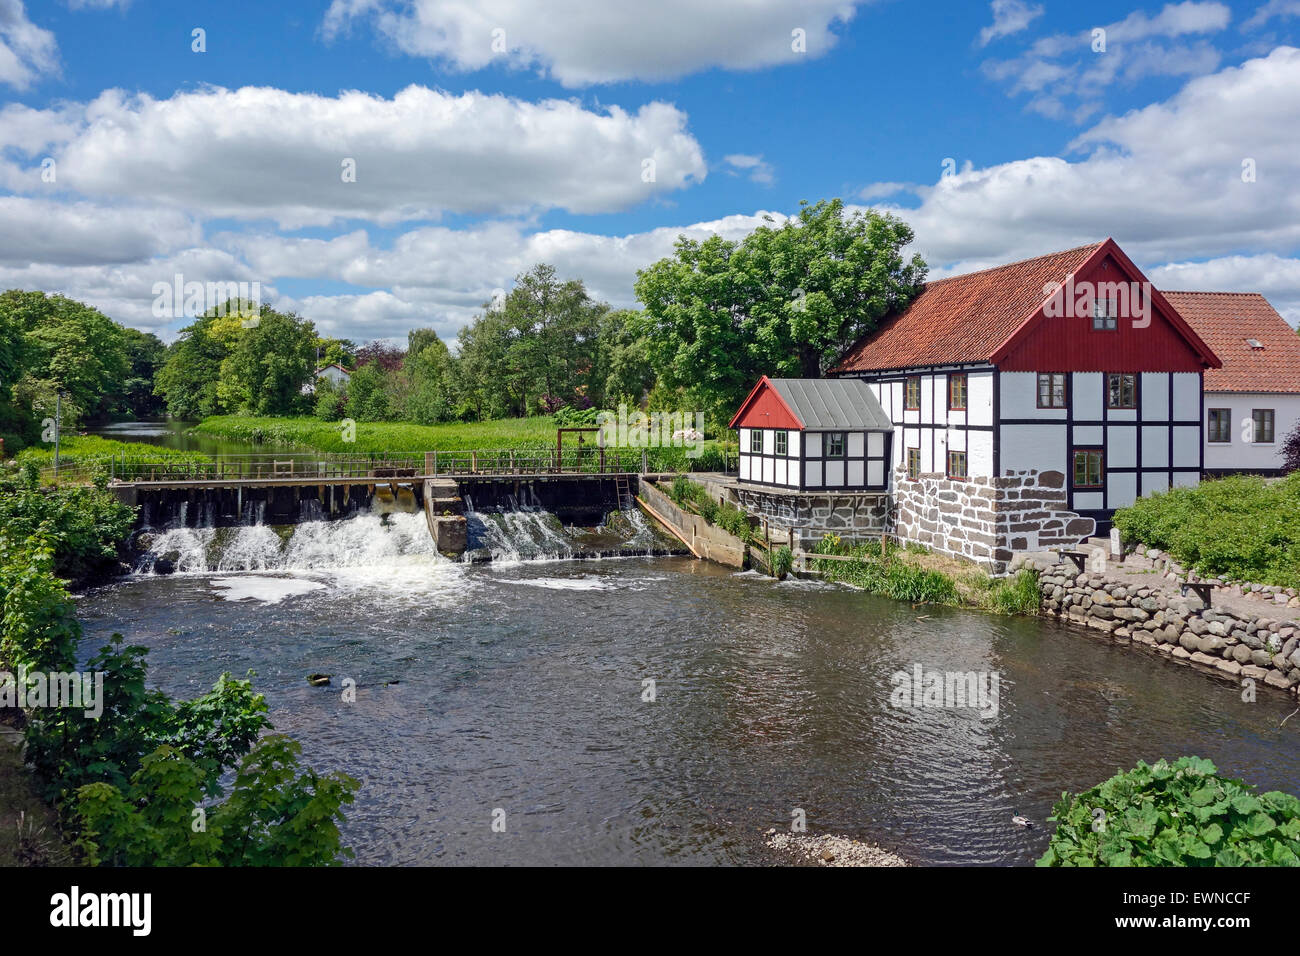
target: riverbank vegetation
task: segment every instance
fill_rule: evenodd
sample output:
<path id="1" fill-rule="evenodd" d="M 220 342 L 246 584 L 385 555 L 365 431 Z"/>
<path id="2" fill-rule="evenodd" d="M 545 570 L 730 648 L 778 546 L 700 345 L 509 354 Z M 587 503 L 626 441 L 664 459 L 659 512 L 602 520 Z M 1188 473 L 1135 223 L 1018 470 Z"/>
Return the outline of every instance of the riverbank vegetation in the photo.
<path id="1" fill-rule="evenodd" d="M 932 552 L 915 544 L 900 545 L 891 541 L 886 544 L 873 540 L 850 545 L 834 534 L 828 534 L 818 542 L 816 553 L 853 558 L 849 561 L 808 559 L 810 566 L 828 580 L 846 583 L 875 594 L 916 604 L 926 603 L 973 607 L 1001 614 L 1033 615 L 1038 612 L 1040 597 L 1035 572 L 1025 569 L 1010 577 L 994 578 L 978 568 Z"/>
<path id="2" fill-rule="evenodd" d="M 1300 799 L 1278 791 L 1256 794 L 1255 788 L 1239 780 L 1221 777 L 1212 761 L 1185 756 L 1172 764 L 1163 759 L 1150 766 L 1141 761 L 1133 771 L 1121 773 L 1079 795 L 1063 794 L 1049 819 L 1058 825 L 1039 866 L 1300 866 Z"/>
<path id="3" fill-rule="evenodd" d="M 744 544 L 751 544 L 755 539 L 755 530 L 750 516 L 730 503 L 715 501 L 703 485 L 679 473 L 666 490 L 674 502 L 679 508 L 698 515 L 710 524 L 718 527 L 737 538 Z"/>
<path id="4" fill-rule="evenodd" d="M 1127 542 L 1139 543 L 1169 552 L 1184 566 L 1206 576 L 1224 576 L 1234 580 L 1287 587 L 1300 587 L 1300 472 L 1275 481 L 1244 475 L 1205 481 L 1192 488 L 1178 488 L 1139 499 L 1134 505 L 1116 512 L 1113 521 Z"/>
<path id="5" fill-rule="evenodd" d="M 94 308 L 62 296 L 35 291 L 10 290 L 0 295 L 0 436 L 7 456 L 51 433 L 45 419 L 54 420 L 57 408 L 65 432 L 73 430 L 83 419 L 136 418 L 159 414 L 162 406 L 154 394 L 154 379 L 165 349 L 159 337 L 118 324 Z"/>
<path id="6" fill-rule="evenodd" d="M 66 468 L 78 477 L 89 478 L 99 471 L 109 474 L 116 463 L 134 464 L 145 462 L 198 463 L 211 461 L 210 457 L 199 452 L 177 450 L 153 444 L 121 441 L 95 436 L 68 435 L 61 439 L 58 456 L 61 469 Z M 55 448 L 51 445 L 33 445 L 18 453 L 16 459 L 20 466 L 31 463 L 43 472 L 53 469 Z"/>
<path id="7" fill-rule="evenodd" d="M 7 518 L 0 525 L 0 669 L 21 674 L 103 675 L 97 714 L 84 698 L 72 705 L 34 696 L 21 714 L 27 759 L 46 798 L 87 863 L 125 865 L 328 865 L 345 856 L 338 828 L 342 807 L 351 802 L 358 782 L 342 773 L 322 775 L 298 767 L 299 745 L 283 737 L 262 734 L 271 727 L 264 698 L 252 691 L 251 682 L 223 674 L 210 694 L 178 702 L 147 688 L 146 648 L 130 646 L 117 634 L 79 669 L 81 633 L 73 602 L 58 571 L 98 556 L 123 535 L 133 516 L 111 507 L 102 488 L 38 491 L 28 470 L 26 484 L 0 483 L 0 504 Z M 97 516 L 89 521 L 82 514 L 89 509 Z M 12 681 L 6 693 L 16 698 Z"/>

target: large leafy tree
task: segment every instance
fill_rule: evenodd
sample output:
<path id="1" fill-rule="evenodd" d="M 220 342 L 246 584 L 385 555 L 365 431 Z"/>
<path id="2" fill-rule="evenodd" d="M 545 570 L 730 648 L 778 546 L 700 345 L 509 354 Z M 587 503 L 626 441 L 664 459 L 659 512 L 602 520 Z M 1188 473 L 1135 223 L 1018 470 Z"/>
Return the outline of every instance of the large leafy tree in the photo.
<path id="1" fill-rule="evenodd" d="M 895 217 L 873 211 L 849 213 L 839 199 L 803 205 L 798 215 L 780 225 L 764 225 L 737 243 L 714 236 L 702 241 L 679 238 L 674 254 L 639 272 L 635 292 L 645 307 L 644 324 L 652 364 L 665 387 L 683 389 L 718 413 L 737 405 L 760 374 L 819 378 L 836 358 L 859 337 L 876 328 L 881 319 L 905 306 L 920 290 L 928 270 L 920 256 L 905 257 L 901 249 L 914 239 L 910 226 Z"/>
<path id="2" fill-rule="evenodd" d="M 227 405 L 242 413 L 271 416 L 296 414 L 306 410 L 309 401 L 302 388 L 313 380 L 315 365 L 316 333 L 313 323 L 294 314 L 278 312 L 263 304 L 256 322 L 243 321 L 233 348 L 221 365 L 221 386 L 219 391 Z"/>

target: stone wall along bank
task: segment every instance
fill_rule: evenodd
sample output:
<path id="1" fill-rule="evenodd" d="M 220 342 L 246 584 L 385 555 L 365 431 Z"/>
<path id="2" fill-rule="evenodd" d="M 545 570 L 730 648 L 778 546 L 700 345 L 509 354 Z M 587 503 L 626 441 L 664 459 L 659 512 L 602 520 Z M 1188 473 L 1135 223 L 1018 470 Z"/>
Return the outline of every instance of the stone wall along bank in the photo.
<path id="1" fill-rule="evenodd" d="M 792 547 L 812 550 L 823 536 L 831 532 L 846 540 L 864 540 L 879 537 L 883 531 L 893 530 L 890 523 L 890 499 L 888 494 L 873 492 L 786 493 L 737 486 L 733 491 L 740 508 L 766 522 L 772 541 L 790 543 Z"/>
<path id="2" fill-rule="evenodd" d="M 1208 607 L 1193 593 L 1182 596 L 1154 587 L 1137 586 L 1096 573 L 1075 573 L 1073 566 L 1059 565 L 1040 571 L 1041 611 L 1111 635 L 1118 642 L 1140 644 L 1177 659 L 1188 660 L 1240 680 L 1249 678 L 1295 694 L 1300 683 L 1300 628 L 1293 622 L 1236 613 L 1228 609 Z"/>

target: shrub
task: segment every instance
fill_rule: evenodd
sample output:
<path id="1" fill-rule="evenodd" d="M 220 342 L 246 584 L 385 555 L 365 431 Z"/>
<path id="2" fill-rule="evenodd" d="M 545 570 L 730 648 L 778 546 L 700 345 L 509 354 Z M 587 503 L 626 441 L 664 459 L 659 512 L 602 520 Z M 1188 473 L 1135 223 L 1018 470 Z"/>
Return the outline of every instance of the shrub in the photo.
<path id="1" fill-rule="evenodd" d="M 1133 506 L 1116 512 L 1113 521 L 1127 540 L 1167 550 L 1182 564 L 1204 574 L 1282 586 L 1300 586 L 1300 473 L 1275 481 L 1243 475 L 1207 481 L 1194 488 L 1181 488 L 1139 499 Z"/>
<path id="2" fill-rule="evenodd" d="M 1026 568 L 1021 570 L 1011 577 L 990 580 L 985 598 L 981 603 L 989 609 L 1002 614 L 1034 615 L 1038 613 L 1041 601 L 1037 572 Z"/>
<path id="3" fill-rule="evenodd" d="M 1214 763 L 1197 757 L 1184 757 L 1171 764 L 1162 759 L 1152 767 L 1141 762 L 1129 773 L 1122 772 L 1079 796 L 1063 793 L 1050 818 L 1058 826 L 1038 866 L 1193 866 L 1300 865 L 1300 799 L 1282 792 L 1254 793 L 1254 788 L 1240 781 L 1218 776 Z"/>
<path id="4" fill-rule="evenodd" d="M 119 544 L 129 533 L 134 521 L 134 509 L 123 504 L 101 484 L 94 486 L 64 486 L 54 490 L 41 490 L 36 485 L 35 463 L 26 461 L 21 475 L 0 479 L 0 527 L 11 549 L 39 536 L 51 558 L 50 569 L 60 577 L 82 581 L 109 570 L 116 563 Z"/>
<path id="5" fill-rule="evenodd" d="M 772 556 L 772 575 L 779 580 L 783 580 L 789 573 L 793 564 L 793 555 L 791 549 L 784 545 L 775 550 Z"/>
<path id="6" fill-rule="evenodd" d="M 1300 421 L 1285 440 L 1282 446 L 1283 472 L 1287 474 L 1300 470 Z"/>

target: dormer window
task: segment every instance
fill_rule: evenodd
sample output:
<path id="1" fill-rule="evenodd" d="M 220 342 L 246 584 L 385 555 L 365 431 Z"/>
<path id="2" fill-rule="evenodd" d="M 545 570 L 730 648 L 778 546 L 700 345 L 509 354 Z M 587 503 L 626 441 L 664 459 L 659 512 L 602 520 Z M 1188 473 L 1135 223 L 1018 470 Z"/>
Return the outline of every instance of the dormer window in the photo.
<path id="1" fill-rule="evenodd" d="M 1252 350 L 1264 350 L 1265 346 L 1258 339 L 1250 338 L 1245 341 Z"/>
<path id="2" fill-rule="evenodd" d="M 1118 316 L 1118 300 L 1111 298 L 1104 299 L 1094 298 L 1092 305 L 1092 329 L 1097 330 L 1117 330 Z"/>

